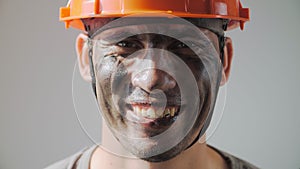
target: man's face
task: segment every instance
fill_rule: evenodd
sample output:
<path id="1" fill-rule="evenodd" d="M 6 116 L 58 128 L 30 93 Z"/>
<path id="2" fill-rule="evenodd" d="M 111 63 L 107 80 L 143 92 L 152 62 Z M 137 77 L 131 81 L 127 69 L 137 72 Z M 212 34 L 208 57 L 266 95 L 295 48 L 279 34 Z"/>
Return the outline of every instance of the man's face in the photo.
<path id="1" fill-rule="evenodd" d="M 101 111 L 108 125 L 117 139 L 125 148 L 138 157 L 150 161 L 165 161 L 177 155 L 188 147 L 197 137 L 209 113 L 212 113 L 221 77 L 221 65 L 218 52 L 218 37 L 207 29 L 196 28 L 189 25 L 179 24 L 148 24 L 146 25 L 137 25 L 121 26 L 105 30 L 97 34 L 93 39 L 93 56 L 98 102 Z"/>

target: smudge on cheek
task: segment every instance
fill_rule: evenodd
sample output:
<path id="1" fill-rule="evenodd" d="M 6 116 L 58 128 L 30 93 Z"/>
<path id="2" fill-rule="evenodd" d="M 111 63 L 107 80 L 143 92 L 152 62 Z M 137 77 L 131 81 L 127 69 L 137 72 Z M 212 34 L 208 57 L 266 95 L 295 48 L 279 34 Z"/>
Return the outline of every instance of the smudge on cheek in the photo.
<path id="1" fill-rule="evenodd" d="M 109 82 L 112 74 L 114 72 L 116 59 L 113 57 L 109 57 L 111 56 L 104 58 L 96 63 L 95 70 L 95 74 L 96 72 L 97 79 L 100 83 L 101 85 Z"/>
<path id="2" fill-rule="evenodd" d="M 97 85 L 97 96 L 99 107 L 102 113 L 106 119 L 111 124 L 112 124 L 116 121 L 114 120 L 117 116 L 114 110 L 114 106 L 112 101 L 111 82 L 112 75 L 115 69 L 116 61 L 117 60 L 113 57 L 110 56 L 104 57 L 96 63 L 95 64 L 96 83 Z"/>

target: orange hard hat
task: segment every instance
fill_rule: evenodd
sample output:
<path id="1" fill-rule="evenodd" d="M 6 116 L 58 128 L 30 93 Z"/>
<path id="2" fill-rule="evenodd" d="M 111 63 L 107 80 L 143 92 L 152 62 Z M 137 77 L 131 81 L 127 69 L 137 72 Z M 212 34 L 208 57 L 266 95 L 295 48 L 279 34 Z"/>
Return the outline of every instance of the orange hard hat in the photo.
<path id="1" fill-rule="evenodd" d="M 126 16 L 132 14 L 149 14 L 151 17 L 151 14 L 169 14 L 174 15 L 179 17 L 192 18 L 221 18 L 229 20 L 228 29 L 232 29 L 239 26 L 242 30 L 245 22 L 249 20 L 249 8 L 243 8 L 239 0 L 69 0 L 67 6 L 60 8 L 60 20 L 66 22 L 66 28 L 73 27 L 81 30 L 85 30 L 84 26 L 81 19 L 88 18 L 97 18 L 101 17 L 106 18 L 119 17 Z"/>

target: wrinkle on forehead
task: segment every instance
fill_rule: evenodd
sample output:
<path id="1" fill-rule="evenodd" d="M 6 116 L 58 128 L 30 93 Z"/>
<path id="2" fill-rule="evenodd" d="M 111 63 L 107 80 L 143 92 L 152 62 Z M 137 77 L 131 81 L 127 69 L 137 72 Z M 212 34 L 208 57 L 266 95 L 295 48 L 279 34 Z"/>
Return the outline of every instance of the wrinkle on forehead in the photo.
<path id="1" fill-rule="evenodd" d="M 196 27 L 188 25 L 189 24 L 166 24 L 160 23 L 162 24 L 151 24 L 133 25 L 111 28 L 98 33 L 93 39 L 98 41 L 115 43 L 120 41 L 128 37 L 130 37 L 136 35 L 149 33 L 154 34 L 168 35 L 175 38 L 180 40 L 182 38 L 189 37 L 198 38 L 198 40 L 208 40 L 213 43 L 215 48 L 219 51 L 219 47 L 218 38 L 216 34 L 209 30 L 205 28 L 199 28 L 195 29 Z M 136 36 L 139 37 L 141 36 Z M 153 40 L 155 39 L 150 39 Z"/>
<path id="2" fill-rule="evenodd" d="M 165 24 L 162 23 L 158 24 L 149 24 L 131 25 L 123 26 L 106 29 L 102 30 L 104 31 L 99 31 L 97 35 L 93 37 L 95 38 L 93 39 L 97 39 L 99 38 L 99 34 L 103 35 L 111 33 L 126 32 L 133 34 L 137 34 L 141 32 L 146 33 L 151 33 L 164 34 L 169 33 L 178 35 L 181 34 L 195 34 L 198 32 L 196 31 L 194 26 L 191 26 L 187 24 Z M 204 28 L 200 28 L 200 30 L 205 32 L 204 30 L 210 31 L 209 30 Z"/>

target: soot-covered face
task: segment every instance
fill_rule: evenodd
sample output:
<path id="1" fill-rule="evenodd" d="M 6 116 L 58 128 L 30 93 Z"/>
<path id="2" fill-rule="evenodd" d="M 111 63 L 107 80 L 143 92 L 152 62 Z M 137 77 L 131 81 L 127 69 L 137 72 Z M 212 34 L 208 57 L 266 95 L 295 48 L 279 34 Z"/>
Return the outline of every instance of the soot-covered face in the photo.
<path id="1" fill-rule="evenodd" d="M 100 32 L 93 39 L 93 57 L 98 103 L 107 124 L 117 139 L 126 149 L 139 158 L 149 161 L 164 161 L 174 157 L 187 148 L 198 136 L 209 113 L 212 113 L 221 77 L 221 65 L 218 52 L 218 40 L 216 35 L 208 30 L 187 25 L 176 24 L 172 25 L 164 24 L 150 24 L 146 25 L 132 25 L 115 27 Z"/>

